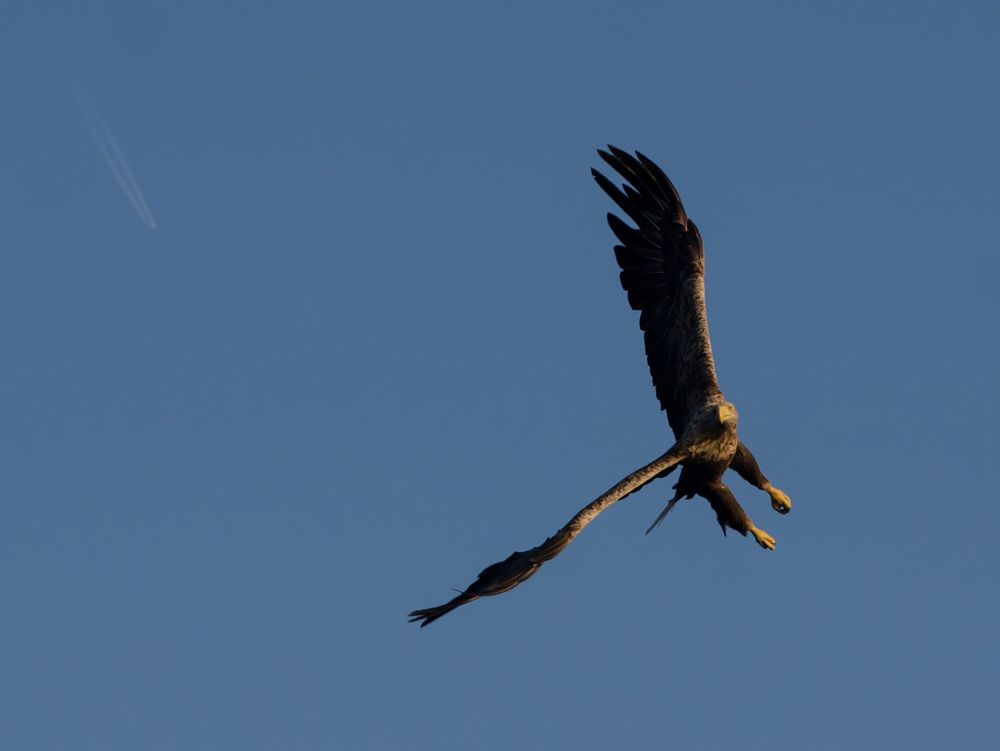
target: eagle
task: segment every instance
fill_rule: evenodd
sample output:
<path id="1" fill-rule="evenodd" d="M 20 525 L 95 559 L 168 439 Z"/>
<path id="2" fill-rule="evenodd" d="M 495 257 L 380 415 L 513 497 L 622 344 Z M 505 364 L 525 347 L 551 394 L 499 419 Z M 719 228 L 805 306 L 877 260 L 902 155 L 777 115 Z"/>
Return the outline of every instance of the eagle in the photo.
<path id="1" fill-rule="evenodd" d="M 633 472 L 582 509 L 559 530 L 535 548 L 517 552 L 483 570 L 472 584 L 444 605 L 412 611 L 408 618 L 424 627 L 458 607 L 482 597 L 504 594 L 534 575 L 542 565 L 562 552 L 600 513 L 653 480 L 667 476 L 680 467 L 673 496 L 647 530 L 647 534 L 663 520 L 679 500 L 699 496 L 708 501 L 725 535 L 727 528 L 752 537 L 763 549 L 774 550 L 775 539 L 753 523 L 722 478 L 728 468 L 770 496 L 772 509 L 784 515 L 791 510 L 790 497 L 769 482 L 751 451 L 737 436 L 738 412 L 722 393 L 716 375 L 705 306 L 704 249 L 699 229 L 686 213 L 676 188 L 661 168 L 637 150 L 634 155 L 610 145 L 597 153 L 625 182 L 620 188 L 597 169 L 591 171 L 596 183 L 636 226 L 609 212 L 607 222 L 620 244 L 613 247 L 630 307 L 640 312 L 639 321 L 656 396 L 674 434 L 675 442 L 664 454 Z"/>

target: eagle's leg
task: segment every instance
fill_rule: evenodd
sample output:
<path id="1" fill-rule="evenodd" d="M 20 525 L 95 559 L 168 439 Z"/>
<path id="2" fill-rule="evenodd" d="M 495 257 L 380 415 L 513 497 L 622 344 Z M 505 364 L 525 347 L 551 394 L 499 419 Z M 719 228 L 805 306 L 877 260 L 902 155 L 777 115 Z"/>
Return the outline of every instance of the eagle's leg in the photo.
<path id="1" fill-rule="evenodd" d="M 776 511 L 782 514 L 788 513 L 791 508 L 791 502 L 789 497 L 784 492 L 768 483 L 763 489 L 770 495 L 772 508 Z"/>
<path id="2" fill-rule="evenodd" d="M 753 455 L 743 443 L 739 442 L 736 453 L 730 465 L 738 474 L 751 484 L 768 493 L 771 499 L 772 508 L 782 514 L 787 514 L 791 508 L 791 501 L 787 494 L 772 485 L 764 475 Z"/>
<path id="3" fill-rule="evenodd" d="M 749 531 L 753 536 L 758 544 L 762 547 L 769 550 L 775 550 L 776 540 L 770 535 L 764 531 L 756 527 L 751 524 Z"/>
<path id="4" fill-rule="evenodd" d="M 731 528 L 744 535 L 751 534 L 760 546 L 769 550 L 775 550 L 776 541 L 772 536 L 754 525 L 752 521 L 736 500 L 731 491 L 725 484 L 720 481 L 705 485 L 698 490 L 698 494 L 706 498 L 716 513 L 718 522 L 725 533 L 727 527 Z"/>

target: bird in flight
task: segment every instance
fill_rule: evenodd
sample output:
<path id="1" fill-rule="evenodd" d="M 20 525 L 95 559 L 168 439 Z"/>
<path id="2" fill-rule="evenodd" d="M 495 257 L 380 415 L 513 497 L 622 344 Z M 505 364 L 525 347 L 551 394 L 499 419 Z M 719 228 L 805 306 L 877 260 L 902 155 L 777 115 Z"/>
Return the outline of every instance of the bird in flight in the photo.
<path id="1" fill-rule="evenodd" d="M 633 155 L 611 146 L 598 155 L 626 181 L 620 188 L 596 169 L 591 172 L 597 183 L 637 227 L 609 212 L 608 222 L 619 243 L 614 250 L 630 306 L 640 312 L 640 327 L 644 334 L 645 351 L 657 397 L 676 439 L 673 445 L 657 459 L 636 470 L 578 512 L 569 522 L 537 547 L 515 553 L 483 570 L 474 582 L 446 604 L 410 612 L 410 620 L 424 627 L 460 606 L 482 597 L 503 594 L 531 577 L 546 562 L 558 555 L 603 511 L 655 479 L 667 476 L 680 466 L 674 495 L 647 530 L 655 528 L 680 499 L 700 496 L 709 502 L 725 535 L 727 528 L 752 537 L 763 549 L 774 550 L 775 539 L 752 522 L 722 478 L 728 468 L 770 496 L 772 508 L 783 515 L 792 508 L 789 497 L 767 480 L 751 451 L 737 438 L 737 410 L 724 396 L 718 385 L 708 328 L 704 287 L 704 250 L 699 230 L 687 215 L 675 186 L 657 165 L 638 151 Z"/>

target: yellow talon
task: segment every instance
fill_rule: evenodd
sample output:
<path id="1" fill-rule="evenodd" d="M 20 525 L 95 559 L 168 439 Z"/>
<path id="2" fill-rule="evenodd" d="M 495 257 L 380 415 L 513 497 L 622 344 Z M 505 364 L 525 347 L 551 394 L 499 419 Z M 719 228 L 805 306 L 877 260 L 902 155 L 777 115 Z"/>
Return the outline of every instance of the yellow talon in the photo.
<path id="1" fill-rule="evenodd" d="M 757 543 L 762 547 L 769 550 L 774 550 L 776 543 L 775 539 L 767 533 L 760 529 L 752 525 L 749 530 L 754 537 Z"/>
<path id="2" fill-rule="evenodd" d="M 772 508 L 776 511 L 782 514 L 787 514 L 791 508 L 791 500 L 784 492 L 772 486 L 768 486 L 766 489 L 770 496 Z"/>

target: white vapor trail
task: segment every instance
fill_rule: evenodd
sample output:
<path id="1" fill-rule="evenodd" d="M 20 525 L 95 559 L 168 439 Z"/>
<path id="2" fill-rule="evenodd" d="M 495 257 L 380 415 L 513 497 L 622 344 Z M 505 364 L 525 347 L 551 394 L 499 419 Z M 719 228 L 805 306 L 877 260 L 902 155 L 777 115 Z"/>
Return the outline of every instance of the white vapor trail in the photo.
<path id="1" fill-rule="evenodd" d="M 95 103 L 82 94 L 78 94 L 78 102 L 91 136 L 98 147 L 121 188 L 139 217 L 151 230 L 156 228 L 155 220 L 123 153 L 106 122 L 101 115 Z"/>

